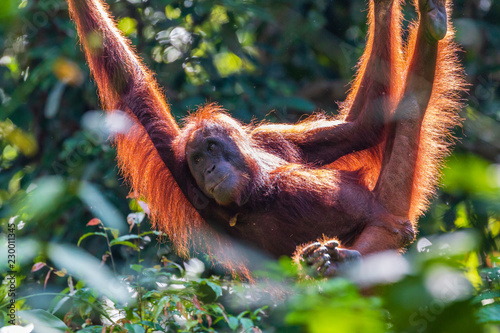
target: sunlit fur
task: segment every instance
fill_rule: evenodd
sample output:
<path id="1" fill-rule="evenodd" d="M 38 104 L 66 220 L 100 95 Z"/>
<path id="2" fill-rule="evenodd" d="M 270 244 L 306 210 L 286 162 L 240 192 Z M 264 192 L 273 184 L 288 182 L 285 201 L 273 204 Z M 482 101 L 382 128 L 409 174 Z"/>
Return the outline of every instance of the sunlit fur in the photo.
<path id="1" fill-rule="evenodd" d="M 453 140 L 450 130 L 462 122 L 457 112 L 463 107 L 462 95 L 467 86 L 463 69 L 456 54 L 460 49 L 454 41 L 455 33 L 451 20 L 452 6 L 451 1 L 447 1 L 448 29 L 446 37 L 439 42 L 438 55 L 435 78 L 432 93 L 421 129 L 417 166 L 415 172 L 409 218 L 414 223 L 426 210 L 434 193 L 440 177 L 440 172 L 444 159 L 448 156 Z M 413 22 L 410 27 L 408 40 L 404 49 L 399 46 L 402 45 L 401 23 L 403 16 L 400 10 L 403 0 L 398 0 L 394 3 L 392 13 L 391 36 L 396 42 L 391 44 L 391 53 L 393 68 L 391 76 L 391 104 L 393 109 L 402 96 L 408 64 L 416 39 L 418 27 L 418 21 Z M 345 156 L 333 163 L 331 167 L 341 170 L 351 170 L 362 169 L 364 182 L 370 189 L 374 187 L 380 171 L 382 159 L 383 144 Z M 373 45 L 374 23 L 374 3 L 370 2 L 368 18 L 369 29 L 366 47 L 358 65 L 358 69 L 347 98 L 341 105 L 341 110 L 338 119 L 343 120 L 347 118 L 365 71 L 369 55 L 374 47 L 380 47 Z M 418 0 L 414 0 L 414 5 L 418 9 Z"/>
<path id="2" fill-rule="evenodd" d="M 125 39 L 118 30 L 114 21 L 110 16 L 107 5 L 101 0 L 92 1 L 77 0 L 69 2 L 70 13 L 77 26 L 82 44 L 92 73 L 97 84 L 101 102 L 106 110 L 124 109 L 136 123 L 127 134 L 118 135 L 115 139 L 118 162 L 122 173 L 138 196 L 147 200 L 151 211 L 151 220 L 153 225 L 170 236 L 179 254 L 186 255 L 191 241 L 197 239 L 195 231 L 200 229 L 205 223 L 201 217 L 183 194 L 166 165 L 160 156 L 143 125 L 124 103 L 114 84 L 112 76 L 122 70 L 130 76 L 122 81 L 132 81 L 133 77 L 134 83 L 127 95 L 133 97 L 134 111 L 146 109 L 157 117 L 154 124 L 167 136 L 179 136 L 180 129 L 172 117 L 163 95 L 152 75 L 135 53 L 129 40 Z M 103 58 L 113 59 L 113 62 L 102 62 Z"/>
<path id="3" fill-rule="evenodd" d="M 153 226 L 166 233 L 174 243 L 176 250 L 185 256 L 192 245 L 209 244 L 204 250 L 214 254 L 244 275 L 249 276 L 244 263 L 231 264 L 234 260 L 222 250 L 227 243 L 209 229 L 206 223 L 188 201 L 175 179 L 190 176 L 181 172 L 176 176 L 168 170 L 186 170 L 185 145 L 191 132 L 210 123 L 225 124 L 230 131 L 229 136 L 236 139 L 253 172 L 254 188 L 265 182 L 269 170 L 287 170 L 295 176 L 290 178 L 290 186 L 298 188 L 305 186 L 322 192 L 322 178 L 337 170 L 357 171 L 361 182 L 371 190 L 375 187 L 381 169 L 384 141 L 371 148 L 344 156 L 328 166 L 328 170 L 318 169 L 312 178 L 311 173 L 300 176 L 305 166 L 300 166 L 300 156 L 288 142 L 250 140 L 256 128 L 244 125 L 229 117 L 217 104 L 209 104 L 187 117 L 182 131 L 177 125 L 151 72 L 147 70 L 136 54 L 130 42 L 121 35 L 103 0 L 69 0 L 70 15 L 76 23 L 79 35 L 92 73 L 98 86 L 101 101 L 106 110 L 126 110 L 135 123 L 130 131 L 115 138 L 120 169 L 136 195 L 146 200 L 150 207 Z M 462 105 L 461 96 L 465 85 L 463 72 L 456 55 L 458 48 L 453 41 L 454 31 L 448 19 L 448 32 L 445 38 L 439 42 L 437 64 L 434 85 L 422 127 L 418 149 L 418 160 L 413 181 L 409 219 L 414 223 L 427 207 L 436 187 L 443 158 L 447 156 L 451 142 L 450 129 L 461 121 L 456 113 Z M 342 103 L 337 120 L 349 120 L 358 93 L 365 77 L 369 56 L 374 49 L 383 53 L 388 49 L 387 58 L 391 65 L 389 96 L 387 100 L 387 112 L 392 112 L 400 99 L 405 82 L 406 60 L 410 58 L 417 32 L 416 23 L 412 25 L 406 47 L 402 48 L 400 0 L 396 0 L 392 8 L 390 28 L 390 44 L 374 44 L 374 28 L 375 12 L 372 0 L 367 21 L 370 26 L 366 47 L 346 101 Z M 324 116 L 319 115 L 304 121 L 294 129 L 299 137 L 306 129 L 317 125 L 317 120 Z M 166 159 L 171 147 L 175 158 Z M 304 198 L 297 198 L 297 204 L 308 203 Z M 262 163 L 252 162 L 256 153 Z M 448 17 L 451 13 L 451 4 L 448 0 Z"/>
<path id="4" fill-rule="evenodd" d="M 414 181 L 411 205 L 409 216 L 411 221 L 416 222 L 417 218 L 425 212 L 429 205 L 430 199 L 434 194 L 441 174 L 440 172 L 444 159 L 449 155 L 453 140 L 450 130 L 461 123 L 461 119 L 457 112 L 464 106 L 463 93 L 467 87 L 464 70 L 459 61 L 457 54 L 460 48 L 453 40 L 455 36 L 455 31 L 451 22 L 452 5 L 451 1 L 447 1 L 448 24 L 447 33 L 444 39 L 439 42 L 438 55 L 435 78 L 431 97 L 425 115 L 421 131 L 419 147 L 419 153 Z M 413 22 L 411 29 L 410 36 L 405 52 L 408 57 L 416 38 L 417 23 Z"/>
<path id="5" fill-rule="evenodd" d="M 388 38 L 385 45 L 374 45 L 375 21 L 374 1 L 369 1 L 368 23 L 369 27 L 366 45 L 363 53 L 357 65 L 357 72 L 351 84 L 348 95 L 345 101 L 339 104 L 340 108 L 339 114 L 336 118 L 342 121 L 349 120 L 349 113 L 352 108 L 364 76 L 370 55 L 375 47 L 387 49 L 392 68 L 390 75 L 391 84 L 390 87 L 390 97 L 388 108 L 389 113 L 393 111 L 401 95 L 404 84 L 403 74 L 404 68 L 404 62 L 402 44 L 401 24 L 403 17 L 401 10 L 401 5 L 404 0 L 395 0 L 391 10 L 390 31 L 390 41 Z M 331 167 L 342 170 L 352 170 L 363 169 L 363 182 L 372 190 L 375 186 L 380 172 L 382 161 L 382 156 L 384 149 L 384 141 L 382 143 L 371 148 L 362 151 L 347 155 L 334 162 Z"/>

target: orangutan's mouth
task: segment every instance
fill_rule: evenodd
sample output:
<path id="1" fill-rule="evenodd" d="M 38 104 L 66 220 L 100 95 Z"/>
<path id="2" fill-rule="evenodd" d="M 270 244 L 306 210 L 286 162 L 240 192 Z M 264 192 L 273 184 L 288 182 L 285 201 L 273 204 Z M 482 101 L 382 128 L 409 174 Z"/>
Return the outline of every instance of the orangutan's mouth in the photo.
<path id="1" fill-rule="evenodd" d="M 211 188 L 209 192 L 210 192 L 212 195 L 216 187 L 220 185 L 226 178 L 228 178 L 229 175 L 225 175 L 218 183 Z"/>

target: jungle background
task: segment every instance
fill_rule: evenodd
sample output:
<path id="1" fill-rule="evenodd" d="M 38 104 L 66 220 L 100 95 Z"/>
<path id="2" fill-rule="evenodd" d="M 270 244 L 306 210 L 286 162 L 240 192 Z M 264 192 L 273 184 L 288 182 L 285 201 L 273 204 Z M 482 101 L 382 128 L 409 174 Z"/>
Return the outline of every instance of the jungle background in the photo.
<path id="1" fill-rule="evenodd" d="M 465 124 L 454 132 L 459 140 L 443 171 L 442 185 L 428 212 L 420 219 L 418 239 L 403 257 L 387 254 L 375 257 L 345 276 L 325 281 L 301 281 L 289 258 L 272 261 L 254 249 L 247 249 L 262 264 L 254 284 L 227 275 L 200 253 L 191 261 L 178 258 L 167 240 L 152 229 L 147 218 L 147 203 L 131 195 L 117 168 L 114 149 L 108 138 L 93 81 L 78 43 L 74 24 L 69 20 L 67 6 L 64 0 L 1 0 L 0 7 L 0 270 L 3 282 L 0 286 L 0 325 L 35 325 L 35 332 L 233 332 L 500 332 L 500 219 L 500 0 L 455 0 L 453 19 L 463 51 L 459 53 L 470 85 L 461 114 Z M 338 101 L 343 100 L 365 42 L 367 10 L 365 0 L 278 0 L 218 1 L 122 0 L 109 2 L 122 32 L 128 36 L 162 85 L 177 120 L 207 101 L 219 101 L 233 116 L 246 122 L 256 120 L 291 122 L 320 109 L 335 115 Z M 15 234 L 15 263 L 9 267 L 9 241 L 8 234 Z M 405 25 L 417 17 L 412 5 L 405 4 Z"/>

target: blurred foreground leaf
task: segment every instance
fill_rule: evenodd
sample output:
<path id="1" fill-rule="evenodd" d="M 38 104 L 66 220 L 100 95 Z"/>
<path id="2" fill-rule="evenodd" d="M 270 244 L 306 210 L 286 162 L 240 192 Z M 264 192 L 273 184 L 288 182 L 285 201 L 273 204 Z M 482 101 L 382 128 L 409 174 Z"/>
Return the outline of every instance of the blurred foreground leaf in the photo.
<path id="1" fill-rule="evenodd" d="M 85 251 L 75 247 L 67 245 L 51 244 L 48 252 L 51 259 L 59 269 L 66 269 L 68 273 L 85 282 L 101 294 L 118 303 L 124 303 L 130 300 L 130 296 L 124 284 L 119 281 L 106 266 L 102 266 L 100 261 Z"/>
<path id="2" fill-rule="evenodd" d="M 36 333 L 54 333 L 67 332 L 68 328 L 65 323 L 58 318 L 52 314 L 44 310 L 38 309 L 32 310 L 25 310 L 18 313 L 19 317 L 25 320 L 30 323 L 33 323 L 35 328 L 33 332 Z"/>

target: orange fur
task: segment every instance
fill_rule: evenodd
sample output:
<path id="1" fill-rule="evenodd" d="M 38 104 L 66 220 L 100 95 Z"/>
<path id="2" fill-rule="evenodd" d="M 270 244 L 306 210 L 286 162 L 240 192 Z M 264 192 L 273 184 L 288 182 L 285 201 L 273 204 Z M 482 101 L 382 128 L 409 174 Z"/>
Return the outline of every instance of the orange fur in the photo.
<path id="1" fill-rule="evenodd" d="M 404 135 L 419 141 L 412 147 L 417 151 L 415 169 L 398 176 L 409 183 L 401 191 L 409 196 L 409 210 L 397 216 L 381 201 L 373 205 L 378 180 L 384 179 L 383 168 L 390 156 L 394 138 L 388 125 L 405 92 L 417 36 L 417 23 L 412 24 L 409 40 L 403 53 L 401 31 L 401 1 L 370 3 L 368 22 L 370 27 L 366 47 L 359 63 L 356 76 L 338 117 L 331 119 L 318 114 L 295 125 L 270 125 L 246 126 L 232 118 L 217 104 L 208 104 L 186 118 L 184 127 L 180 129 L 173 118 L 153 75 L 136 55 L 130 42 L 121 35 L 103 0 L 68 0 L 72 18 L 75 22 L 92 73 L 97 83 L 102 104 L 106 110 L 124 109 L 134 121 L 133 129 L 115 138 L 120 169 L 134 191 L 149 204 L 153 226 L 170 236 L 179 255 L 186 255 L 191 248 L 208 253 L 228 268 L 250 278 L 246 262 L 232 256 L 231 243 L 212 230 L 202 216 L 207 216 L 225 227 L 242 212 L 247 214 L 241 237 L 259 243 L 271 237 L 265 228 L 285 229 L 292 225 L 296 231 L 280 240 L 284 244 L 282 248 L 271 247 L 279 254 L 289 250 L 292 235 L 300 240 L 302 235 L 323 232 L 308 224 L 312 222 L 334 233 L 348 245 L 355 243 L 356 238 L 371 243 L 362 247 L 366 253 L 387 248 L 388 244 L 406 244 L 414 234 L 407 217 L 413 224 L 425 210 L 436 186 L 440 166 L 451 145 L 450 129 L 460 122 L 457 111 L 462 105 L 460 96 L 465 86 L 462 69 L 456 56 L 457 47 L 453 42 L 453 29 L 448 19 L 448 34 L 439 43 L 432 93 L 418 134 L 400 124 Z M 195 130 L 205 130 L 215 124 L 228 133 L 224 139 L 235 143 L 250 172 L 241 175 L 255 186 L 258 198 L 253 198 L 251 209 L 243 207 L 222 207 L 205 197 L 212 207 L 194 206 L 193 189 L 199 192 L 187 164 L 185 148 Z M 362 232 L 370 228 L 381 228 L 379 234 L 395 238 L 390 241 L 372 239 Z M 246 226 L 265 221 L 263 230 L 245 230 Z M 272 186 L 278 186 L 287 199 L 280 203 Z M 241 182 L 234 186 L 241 199 L 245 190 Z M 262 198 L 276 205 L 276 211 L 269 210 Z M 401 161 L 408 155 L 405 151 L 397 156 Z M 447 1 L 448 17 L 451 12 L 451 3 Z M 403 162 L 412 168 L 414 160 Z M 398 184 L 397 180 L 390 180 L 390 184 Z"/>
<path id="2" fill-rule="evenodd" d="M 467 86 L 463 69 L 456 54 L 461 48 L 453 41 L 455 33 L 451 20 L 452 6 L 451 1 L 447 1 L 448 31 L 445 38 L 439 42 L 439 47 L 436 71 L 432 94 L 425 115 L 421 131 L 417 164 L 415 172 L 409 218 L 414 223 L 424 213 L 428 206 L 437 186 L 443 161 L 450 152 L 453 141 L 450 130 L 462 122 L 457 112 L 463 107 L 462 95 Z M 419 21 L 411 23 L 409 36 L 404 52 L 396 45 L 403 45 L 400 30 L 402 18 L 400 7 L 403 0 L 399 0 L 394 3 L 393 12 L 395 16 L 392 25 L 394 42 L 392 46 L 393 71 L 391 75 L 391 109 L 393 109 L 401 99 L 406 78 L 404 74 L 408 71 L 408 60 L 415 45 Z M 344 156 L 330 165 L 333 169 L 346 170 L 363 169 L 364 181 L 371 190 L 375 185 L 381 168 L 383 144 L 369 149 Z M 341 105 L 340 113 L 337 119 L 343 120 L 348 117 L 365 71 L 369 56 L 373 49 L 374 19 L 374 3 L 370 2 L 368 23 L 370 28 L 365 50 L 358 65 L 358 69 L 347 98 Z M 418 8 L 417 0 L 413 4 Z"/>
<path id="3" fill-rule="evenodd" d="M 135 94 L 145 95 L 144 106 L 158 119 L 157 124 L 162 126 L 161 130 L 167 136 L 176 137 L 180 134 L 180 130 L 171 115 L 163 95 L 151 73 L 133 51 L 133 47 L 128 39 L 124 38 L 109 14 L 108 6 L 102 1 L 69 1 L 70 13 L 77 26 L 80 38 L 92 73 L 97 84 L 101 101 L 105 109 L 110 111 L 120 109 L 122 105 L 121 95 L 109 72 L 110 68 L 100 58 L 105 56 L 114 59 L 118 68 L 110 71 L 118 74 L 121 68 L 127 76 L 126 80 L 135 79 Z M 205 223 L 201 217 L 183 194 L 144 128 L 130 109 L 130 106 L 126 106 L 129 116 L 135 120 L 135 125 L 125 134 L 118 135 L 115 139 L 118 162 L 123 175 L 140 197 L 145 198 L 149 205 L 151 213 L 150 217 L 153 225 L 171 237 L 177 251 L 182 255 L 186 255 L 192 241 L 198 239 L 194 235 L 194 230 L 200 230 Z"/>
<path id="4" fill-rule="evenodd" d="M 118 162 L 123 175 L 140 197 L 146 200 L 150 209 L 150 218 L 153 226 L 168 235 L 174 243 L 176 251 L 183 256 L 187 255 L 191 244 L 199 238 L 194 231 L 201 230 L 205 223 L 201 217 L 187 200 L 158 154 L 147 134 L 140 124 L 136 124 L 126 135 L 120 135 L 115 141 L 117 149 Z"/>
<path id="5" fill-rule="evenodd" d="M 401 26 L 403 15 L 401 11 L 401 6 L 404 0 L 395 0 L 391 8 L 391 21 L 390 25 L 391 35 L 390 53 L 392 66 L 390 76 L 391 83 L 388 110 L 389 115 L 393 112 L 398 100 L 401 96 L 404 85 L 404 69 L 405 65 L 402 47 L 403 43 L 402 41 Z M 383 154 L 385 145 L 383 141 L 382 143 L 370 148 L 344 156 L 333 163 L 329 167 L 341 170 L 362 170 L 362 180 L 372 191 L 377 182 L 382 164 Z M 339 104 L 340 107 L 339 114 L 336 119 L 341 121 L 345 121 L 352 117 L 352 110 L 362 82 L 368 63 L 370 56 L 375 48 L 380 46 L 374 45 L 375 25 L 375 5 L 373 1 L 369 1 L 368 21 L 369 29 L 366 43 L 364 51 L 357 65 L 357 70 L 345 101 Z"/>
<path id="6" fill-rule="evenodd" d="M 409 217 L 412 222 L 416 223 L 417 218 L 424 213 L 428 206 L 430 198 L 434 195 L 438 182 L 443 161 L 448 155 L 453 142 L 453 138 L 450 131 L 456 126 L 461 124 L 461 119 L 457 112 L 463 107 L 463 93 L 466 89 L 467 85 L 463 68 L 460 63 L 457 54 L 460 48 L 454 41 L 455 32 L 451 21 L 452 5 L 450 0 L 446 4 L 448 16 L 448 32 L 444 39 L 439 42 L 437 63 L 433 89 L 421 129 L 418 157 L 413 184 L 413 189 Z M 413 22 L 406 52 L 408 59 L 411 55 L 408 50 L 412 50 L 416 38 L 417 24 Z"/>
<path id="7" fill-rule="evenodd" d="M 69 4 L 70 13 L 77 26 L 80 39 L 92 73 L 97 84 L 101 102 L 106 110 L 111 111 L 118 109 L 126 110 L 128 114 L 134 121 L 134 125 L 128 132 L 117 135 L 114 140 L 117 150 L 118 164 L 124 177 L 136 194 L 147 201 L 150 209 L 150 218 L 153 226 L 168 235 L 174 245 L 176 252 L 182 256 L 187 256 L 191 249 L 206 252 L 223 264 L 229 270 L 238 273 L 249 280 L 250 275 L 244 261 L 237 262 L 229 256 L 230 251 L 220 251 L 230 246 L 229 242 L 213 232 L 185 196 L 168 166 L 169 161 L 163 160 L 157 148 L 148 133 L 148 124 L 142 123 L 135 112 L 145 111 L 152 117 L 155 130 L 159 132 L 159 136 L 172 141 L 180 137 L 180 129 L 171 115 L 169 106 L 165 102 L 164 97 L 153 76 L 135 53 L 131 44 L 116 27 L 116 22 L 110 17 L 108 6 L 101 0 L 71 0 Z M 222 110 L 214 105 L 208 105 L 196 113 L 196 117 L 211 117 Z"/>

